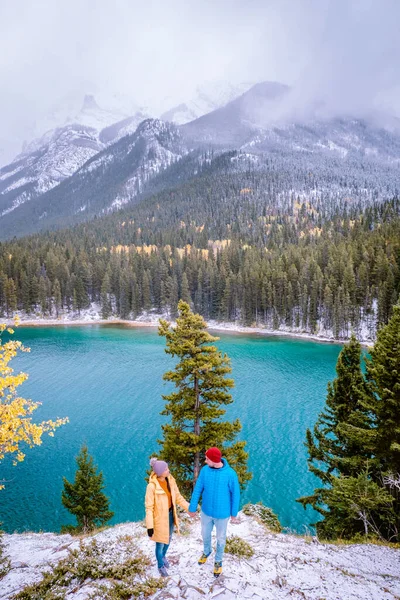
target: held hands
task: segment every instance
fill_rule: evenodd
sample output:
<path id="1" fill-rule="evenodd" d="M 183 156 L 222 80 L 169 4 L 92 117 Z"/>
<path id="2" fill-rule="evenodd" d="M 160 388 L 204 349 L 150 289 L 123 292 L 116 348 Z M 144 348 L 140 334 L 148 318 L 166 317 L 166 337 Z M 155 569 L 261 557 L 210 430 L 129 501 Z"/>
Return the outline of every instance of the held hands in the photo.
<path id="1" fill-rule="evenodd" d="M 148 536 L 151 538 L 152 537 L 154 533 L 154 529 L 152 527 L 151 529 L 147 529 Z"/>
<path id="2" fill-rule="evenodd" d="M 189 516 L 193 518 L 197 516 L 197 512 L 188 512 Z"/>
<path id="3" fill-rule="evenodd" d="M 239 518 L 237 517 L 235 517 L 231 516 L 230 518 L 230 522 L 233 524 L 239 524 L 240 522 Z"/>

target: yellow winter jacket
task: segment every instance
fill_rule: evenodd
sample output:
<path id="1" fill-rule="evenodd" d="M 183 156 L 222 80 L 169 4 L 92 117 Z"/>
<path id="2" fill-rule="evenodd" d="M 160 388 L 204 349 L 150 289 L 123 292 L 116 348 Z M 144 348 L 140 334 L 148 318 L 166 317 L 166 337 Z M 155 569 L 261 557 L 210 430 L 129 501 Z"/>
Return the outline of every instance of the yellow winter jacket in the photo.
<path id="1" fill-rule="evenodd" d="M 145 499 L 146 519 L 146 529 L 154 529 L 154 533 L 151 539 L 156 542 L 169 544 L 169 517 L 168 496 L 162 488 L 154 471 L 150 476 L 146 491 Z M 174 478 L 172 475 L 168 475 L 168 480 L 171 492 L 174 522 L 179 535 L 179 526 L 176 508 L 177 504 L 185 510 L 188 510 L 189 504 L 181 494 Z"/>

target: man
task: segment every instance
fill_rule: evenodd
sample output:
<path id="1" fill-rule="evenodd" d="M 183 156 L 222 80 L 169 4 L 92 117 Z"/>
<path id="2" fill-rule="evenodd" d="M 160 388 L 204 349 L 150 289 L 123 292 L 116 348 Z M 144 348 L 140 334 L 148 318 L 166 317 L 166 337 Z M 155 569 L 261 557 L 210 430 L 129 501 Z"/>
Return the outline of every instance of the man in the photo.
<path id="1" fill-rule="evenodd" d="M 214 576 L 218 577 L 222 572 L 222 562 L 226 539 L 227 526 L 230 517 L 232 523 L 238 523 L 237 516 L 240 498 L 240 489 L 237 474 L 222 457 L 221 452 L 217 447 L 207 449 L 205 461 L 207 465 L 202 468 L 194 489 L 188 511 L 191 517 L 195 516 L 200 497 L 202 497 L 201 516 L 201 526 L 204 551 L 198 561 L 200 565 L 204 564 L 211 553 L 211 533 L 215 525 L 217 542 L 214 569 Z"/>

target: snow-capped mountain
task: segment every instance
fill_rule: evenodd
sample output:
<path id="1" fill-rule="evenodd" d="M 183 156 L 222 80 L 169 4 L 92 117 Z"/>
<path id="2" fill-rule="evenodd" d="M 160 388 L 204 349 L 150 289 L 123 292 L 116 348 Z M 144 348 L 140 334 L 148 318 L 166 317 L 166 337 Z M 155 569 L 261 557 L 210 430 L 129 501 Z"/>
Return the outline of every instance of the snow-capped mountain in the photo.
<path id="1" fill-rule="evenodd" d="M 127 135 L 134 133 L 140 123 L 149 118 L 148 115 L 138 110 L 133 116 L 127 117 L 108 126 L 101 130 L 99 136 L 100 141 L 106 145 L 107 145 L 116 141 Z"/>
<path id="2" fill-rule="evenodd" d="M 347 177 L 358 187 L 362 186 L 368 199 L 384 185 L 389 195 L 398 193 L 398 170 L 400 162 L 400 124 L 395 118 L 385 122 L 384 126 L 376 120 L 354 118 L 319 118 L 315 116 L 291 121 L 279 118 L 282 106 L 288 103 L 290 88 L 274 82 L 264 82 L 254 86 L 233 101 L 189 123 L 179 126 L 156 119 L 142 120 L 142 112 L 99 130 L 81 125 L 70 125 L 45 135 L 40 141 L 30 144 L 18 160 L 0 171 L 0 234 L 3 238 L 51 227 L 56 227 L 106 213 L 147 194 L 157 192 L 167 187 L 177 186 L 198 174 L 202 164 L 201 153 L 212 149 L 214 156 L 227 150 L 239 151 L 239 158 L 234 165 L 240 170 L 245 162 L 257 169 L 266 169 L 268 160 L 292 173 L 294 189 L 298 189 L 296 179 L 311 171 L 333 185 L 338 178 Z M 98 108 L 93 99 L 86 99 L 83 112 L 90 113 Z"/>
<path id="3" fill-rule="evenodd" d="M 356 159 L 391 164 L 395 167 L 400 165 L 400 120 L 397 121 L 397 127 L 390 130 L 372 122 L 361 119 L 351 118 L 335 118 L 327 120 L 312 120 L 306 123 L 293 123 L 261 129 L 254 135 L 250 141 L 246 141 L 240 148 L 247 152 L 274 152 L 282 156 L 290 154 L 315 155 L 334 156 L 346 159 Z"/>
<path id="4" fill-rule="evenodd" d="M 179 104 L 166 111 L 161 115 L 161 119 L 174 122 L 179 125 L 187 123 L 194 120 L 223 106 L 240 96 L 252 87 L 254 83 L 246 82 L 234 85 L 227 82 L 213 82 L 196 87 L 196 92 L 193 98 L 185 102 Z"/>
<path id="5" fill-rule="evenodd" d="M 103 129 L 115 123 L 139 113 L 145 113 L 134 103 L 128 101 L 117 96 L 113 96 L 102 94 L 87 94 L 82 98 L 72 94 L 71 97 L 66 97 L 59 101 L 57 105 L 45 115 L 37 120 L 31 135 L 31 140 L 39 139 L 47 132 L 72 124 L 78 124 L 93 128 L 99 132 Z M 24 145 L 23 152 L 26 152 L 26 147 L 30 145 L 29 140 Z"/>
<path id="6" fill-rule="evenodd" d="M 45 193 L 76 172 L 86 162 L 109 144 L 135 131 L 137 126 L 148 117 L 142 111 L 121 119 L 122 113 L 103 109 L 98 106 L 94 97 L 86 94 L 81 109 L 74 116 L 66 119 L 69 123 L 48 131 L 24 146 L 23 152 L 10 164 L 0 169 L 0 216 L 7 214 L 22 204 Z"/>
<path id="7" fill-rule="evenodd" d="M 97 131 L 84 125 L 72 124 L 48 133 L 38 140 L 33 141 L 14 162 L 0 170 L 0 215 L 2 216 L 11 212 L 24 203 L 48 191 L 73 174 L 84 163 L 99 152 L 104 146 L 99 140 Z"/>
<path id="8" fill-rule="evenodd" d="M 291 104 L 291 89 L 287 86 L 273 82 L 264 82 L 255 85 L 239 97 L 224 106 L 182 126 L 181 132 L 190 147 L 200 146 L 228 149 L 233 148 L 254 154 L 272 152 L 276 155 L 294 157 L 301 154 L 331 155 L 343 158 L 353 158 L 380 161 L 398 165 L 400 158 L 400 119 L 376 114 L 361 118 L 352 115 L 337 117 L 325 115 L 322 107 L 316 112 L 311 110 L 301 116 L 297 115 Z"/>
<path id="9" fill-rule="evenodd" d="M 182 133 L 193 143 L 203 144 L 224 147 L 237 147 L 251 140 L 260 129 L 259 120 L 260 115 L 265 116 L 275 111 L 275 106 L 281 102 L 289 91 L 288 86 L 274 82 L 263 82 L 253 86 L 242 95 L 229 102 L 224 106 L 213 111 L 193 121 L 182 126 Z"/>
<path id="10" fill-rule="evenodd" d="M 147 119 L 141 123 L 133 134 L 125 136 L 99 152 L 94 152 L 88 160 L 70 177 L 40 196 L 15 206 L 13 210 L 3 210 L 0 219 L 1 237 L 8 237 L 41 229 L 74 222 L 114 210 L 135 198 L 152 178 L 179 160 L 187 151 L 177 127 L 170 123 L 165 123 L 157 119 Z"/>

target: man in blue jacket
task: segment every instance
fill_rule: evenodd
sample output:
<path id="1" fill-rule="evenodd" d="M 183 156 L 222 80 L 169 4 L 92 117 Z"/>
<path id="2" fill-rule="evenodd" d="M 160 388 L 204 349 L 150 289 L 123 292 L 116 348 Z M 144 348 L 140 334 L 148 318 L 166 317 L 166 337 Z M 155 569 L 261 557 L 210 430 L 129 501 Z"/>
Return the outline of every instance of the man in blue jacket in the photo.
<path id="1" fill-rule="evenodd" d="M 205 563 L 212 550 L 211 543 L 211 535 L 213 527 L 216 527 L 217 544 L 215 557 L 214 574 L 217 578 L 222 572 L 222 563 L 229 517 L 233 523 L 238 523 L 237 514 L 239 509 L 240 493 L 238 478 L 236 473 L 222 456 L 219 448 L 213 447 L 206 450 L 206 465 L 201 470 L 194 489 L 188 511 L 191 516 L 195 516 L 200 497 L 202 497 L 201 516 L 201 526 L 204 551 L 198 562 L 200 565 Z"/>

